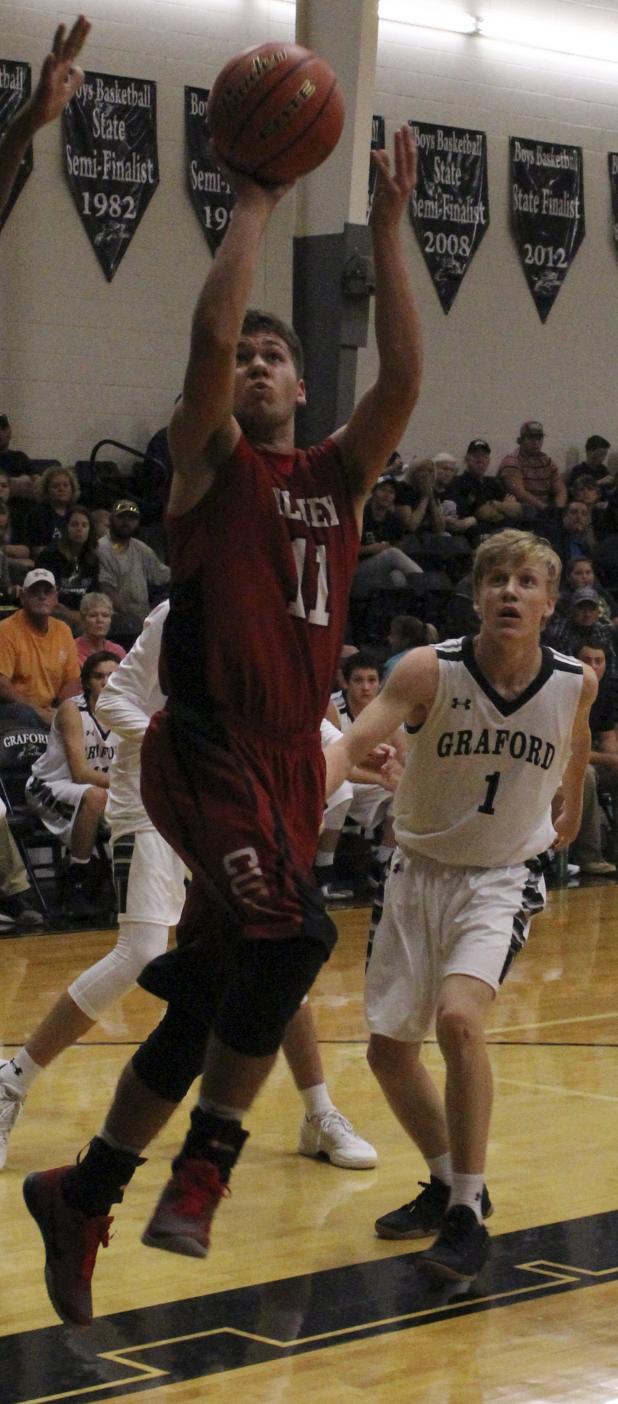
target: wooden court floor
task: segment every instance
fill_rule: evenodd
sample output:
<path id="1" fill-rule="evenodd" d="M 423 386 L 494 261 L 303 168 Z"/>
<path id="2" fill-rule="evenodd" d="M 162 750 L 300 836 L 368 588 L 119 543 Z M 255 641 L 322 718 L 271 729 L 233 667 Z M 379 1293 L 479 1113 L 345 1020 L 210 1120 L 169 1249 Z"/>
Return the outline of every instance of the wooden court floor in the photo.
<path id="1" fill-rule="evenodd" d="M 492 1259 L 471 1291 L 427 1287 L 413 1268 L 413 1245 L 382 1242 L 373 1235 L 374 1218 L 413 1196 L 424 1165 L 395 1122 L 365 1065 L 361 975 L 369 911 L 360 907 L 338 913 L 340 945 L 316 985 L 312 1001 L 330 1091 L 338 1105 L 379 1149 L 379 1166 L 372 1172 L 346 1172 L 296 1155 L 300 1103 L 282 1060 L 248 1119 L 252 1136 L 234 1175 L 232 1196 L 220 1206 L 208 1261 L 187 1260 L 143 1248 L 138 1238 L 183 1133 L 186 1112 L 180 1109 L 117 1210 L 110 1247 L 99 1254 L 95 1283 L 96 1322 L 88 1332 L 70 1331 L 58 1324 L 43 1287 L 41 1240 L 21 1201 L 21 1180 L 29 1170 L 69 1161 L 99 1127 L 119 1071 L 158 1015 L 157 1001 L 138 991 L 125 998 L 84 1043 L 69 1050 L 33 1087 L 0 1178 L 0 1404 L 53 1401 L 124 1401 L 140 1396 L 148 1404 L 232 1404 L 240 1393 L 253 1404 L 346 1404 L 363 1400 L 428 1404 L 617 1404 L 618 1384 L 618 886 L 597 884 L 552 895 L 494 1008 L 491 1035 L 496 1097 L 487 1178 L 495 1208 L 489 1227 L 494 1241 Z M 6 1053 L 18 1046 L 72 977 L 107 948 L 110 933 L 96 932 L 0 940 L 0 1033 Z M 427 1045 L 427 1061 L 439 1079 L 442 1065 L 434 1042 Z"/>

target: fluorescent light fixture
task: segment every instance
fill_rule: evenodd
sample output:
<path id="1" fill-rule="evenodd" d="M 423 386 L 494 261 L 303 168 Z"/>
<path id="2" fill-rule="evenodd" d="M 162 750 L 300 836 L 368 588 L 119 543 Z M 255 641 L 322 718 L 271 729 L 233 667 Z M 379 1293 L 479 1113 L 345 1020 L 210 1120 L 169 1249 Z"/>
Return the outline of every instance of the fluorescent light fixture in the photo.
<path id="1" fill-rule="evenodd" d="M 447 4 L 417 3 L 412 0 L 379 0 L 379 18 L 397 23 L 461 33 L 474 33 L 477 29 L 476 18 L 459 6 Z"/>
<path id="2" fill-rule="evenodd" d="M 595 31 L 591 25 L 578 27 L 562 24 L 539 23 L 533 18 L 526 18 L 511 12 L 498 13 L 484 18 L 478 18 L 477 31 L 482 37 L 511 44 L 611 62 L 618 62 L 618 20 L 613 31 Z"/>

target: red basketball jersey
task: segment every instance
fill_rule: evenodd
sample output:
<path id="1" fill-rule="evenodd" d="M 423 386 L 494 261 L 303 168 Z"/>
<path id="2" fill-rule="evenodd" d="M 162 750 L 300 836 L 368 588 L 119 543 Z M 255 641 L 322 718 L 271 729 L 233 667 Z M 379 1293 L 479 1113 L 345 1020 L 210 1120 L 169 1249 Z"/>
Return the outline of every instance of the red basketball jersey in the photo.
<path id="1" fill-rule="evenodd" d="M 331 438 L 312 448 L 285 454 L 254 448 L 242 435 L 232 457 L 219 468 L 213 486 L 188 514 L 167 517 L 172 584 L 170 614 L 165 626 L 162 659 L 162 687 L 187 718 L 220 720 L 233 725 L 234 717 L 250 728 L 284 736 L 315 731 L 324 715 L 338 664 L 347 611 L 348 592 L 356 564 L 359 541 L 352 498 L 345 479 L 340 451 Z"/>

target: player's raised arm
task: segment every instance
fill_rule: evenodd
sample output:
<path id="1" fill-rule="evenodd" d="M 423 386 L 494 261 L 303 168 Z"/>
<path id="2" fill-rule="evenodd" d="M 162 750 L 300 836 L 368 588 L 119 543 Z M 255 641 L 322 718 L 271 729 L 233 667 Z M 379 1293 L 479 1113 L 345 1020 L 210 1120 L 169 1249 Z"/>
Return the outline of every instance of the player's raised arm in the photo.
<path id="1" fill-rule="evenodd" d="M 51 51 L 45 58 L 37 86 L 32 96 L 17 113 L 8 127 L 0 144 L 0 214 L 9 199 L 19 167 L 28 147 L 37 131 L 58 116 L 80 87 L 84 76 L 83 71 L 75 65 L 75 60 L 82 48 L 91 27 L 84 16 L 80 14 L 67 36 L 65 25 L 59 25 L 55 33 Z"/>
<path id="2" fill-rule="evenodd" d="M 225 235 L 198 299 L 193 316 L 189 358 L 181 397 L 175 407 L 168 432 L 175 477 L 186 480 L 186 486 L 175 480 L 170 501 L 171 511 L 184 511 L 193 503 L 186 501 L 188 489 L 195 502 L 208 487 L 214 470 L 233 450 L 240 432 L 233 415 L 236 356 L 243 320 L 250 294 L 260 245 L 269 217 L 288 186 L 266 187 L 245 176 L 226 170 L 226 176 L 236 192 L 236 203 Z"/>
<path id="3" fill-rule="evenodd" d="M 393 670 L 381 692 L 365 707 L 342 737 L 327 748 L 327 795 L 346 779 L 354 766 L 361 766 L 376 746 L 391 740 L 397 729 L 406 720 L 414 724 L 421 724 L 433 704 L 438 680 L 438 658 L 432 646 L 410 650 Z"/>
<path id="4" fill-rule="evenodd" d="M 336 433 L 353 493 L 362 501 L 401 438 L 419 394 L 422 368 L 422 338 L 416 307 L 402 246 L 400 228 L 403 215 L 416 182 L 417 164 L 416 146 L 410 128 L 406 125 L 394 134 L 394 170 L 385 151 L 373 152 L 373 159 L 379 169 L 371 221 L 376 281 L 375 304 L 375 329 L 379 360 L 377 379 L 356 406 L 347 424 Z"/>

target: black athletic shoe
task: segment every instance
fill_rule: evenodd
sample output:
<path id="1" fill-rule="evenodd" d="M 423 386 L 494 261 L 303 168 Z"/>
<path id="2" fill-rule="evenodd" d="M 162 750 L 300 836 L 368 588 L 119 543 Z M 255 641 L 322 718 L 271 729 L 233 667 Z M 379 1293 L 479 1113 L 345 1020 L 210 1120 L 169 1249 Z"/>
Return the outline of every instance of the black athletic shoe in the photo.
<path id="1" fill-rule="evenodd" d="M 433 1245 L 414 1257 L 414 1266 L 431 1277 L 469 1283 L 477 1276 L 489 1257 L 491 1240 L 484 1226 L 479 1223 L 473 1210 L 465 1205 L 454 1205 L 446 1214 L 440 1234 Z"/>
<path id="2" fill-rule="evenodd" d="M 419 1182 L 422 1191 L 415 1199 L 378 1219 L 375 1224 L 376 1235 L 382 1238 L 402 1240 L 426 1237 L 439 1233 L 447 1212 L 450 1194 L 450 1187 L 436 1177 L 431 1175 L 430 1182 Z M 483 1187 L 482 1210 L 484 1220 L 489 1218 L 493 1211 L 487 1188 Z"/>

